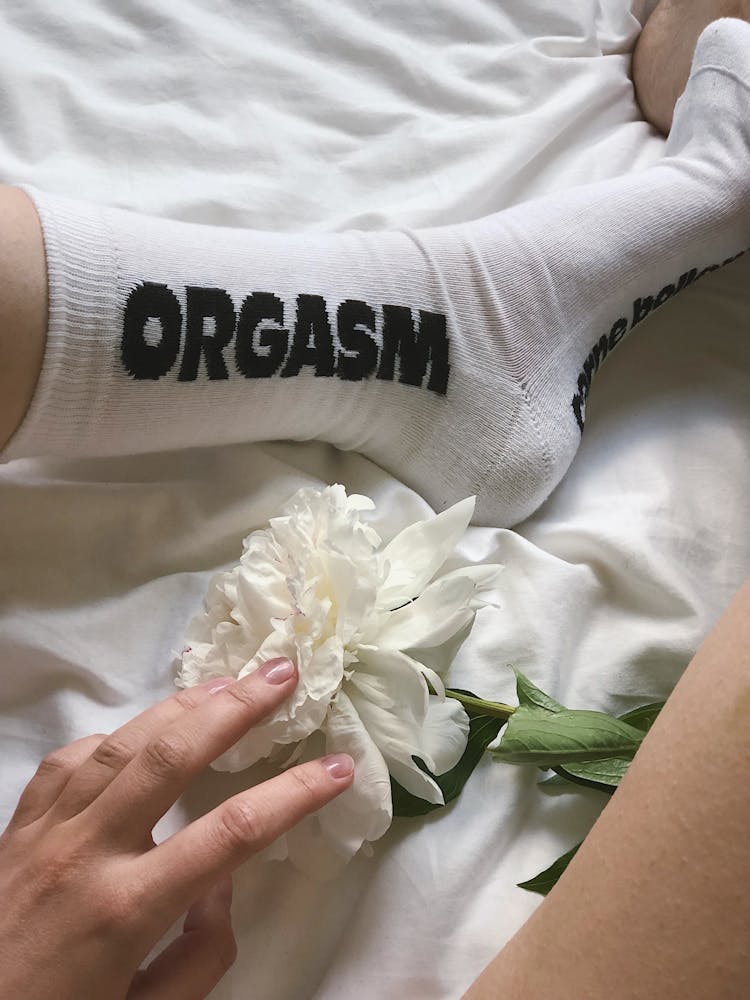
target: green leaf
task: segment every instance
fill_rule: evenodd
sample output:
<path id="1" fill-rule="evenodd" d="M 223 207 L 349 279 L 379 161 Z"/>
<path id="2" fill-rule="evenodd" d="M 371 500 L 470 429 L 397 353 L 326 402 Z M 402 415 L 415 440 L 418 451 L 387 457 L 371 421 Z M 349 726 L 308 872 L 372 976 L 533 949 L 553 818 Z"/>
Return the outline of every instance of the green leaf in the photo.
<path id="1" fill-rule="evenodd" d="M 455 799 L 460 793 L 469 777 L 481 759 L 487 747 L 497 736 L 500 729 L 505 723 L 503 719 L 484 716 L 476 716 L 470 719 L 469 735 L 466 749 L 460 760 L 450 771 L 438 776 L 431 775 L 442 790 L 446 804 Z M 419 798 L 408 792 L 391 777 L 391 782 L 393 805 L 393 815 L 411 817 L 424 815 L 443 807 Z M 415 761 L 426 773 L 430 773 L 420 759 L 414 757 Z"/>
<path id="2" fill-rule="evenodd" d="M 618 717 L 620 720 L 645 732 L 649 730 L 665 703 L 664 701 L 653 703 L 632 710 Z"/>
<path id="3" fill-rule="evenodd" d="M 509 763 L 532 764 L 553 767 L 570 762 L 581 762 L 631 756 L 638 748 L 644 736 L 643 732 L 605 713 L 582 710 L 564 710 L 553 714 L 549 710 L 522 706 L 510 717 L 499 747 L 491 752 L 495 758 Z"/>
<path id="4" fill-rule="evenodd" d="M 574 791 L 576 786 L 586 786 L 610 794 L 614 792 L 615 788 L 608 784 L 588 779 L 583 774 L 579 775 L 569 774 L 567 768 L 572 765 L 561 766 L 554 768 L 555 774 L 537 783 L 539 787 L 544 787 L 545 791 Z M 579 765 L 584 768 L 589 765 Z"/>
<path id="5" fill-rule="evenodd" d="M 621 757 L 614 757 L 583 763 L 570 762 L 554 768 L 558 775 L 574 783 L 598 789 L 612 794 L 620 782 L 633 759 L 633 755 Z"/>
<path id="6" fill-rule="evenodd" d="M 563 706 L 537 687 L 517 669 L 513 667 L 516 677 L 516 684 L 519 706 L 536 707 L 553 713 L 566 710 Z"/>
<path id="7" fill-rule="evenodd" d="M 503 720 L 491 717 L 482 716 L 470 720 L 470 727 L 469 738 L 466 751 L 456 766 L 435 779 L 443 792 L 446 804 L 458 797 L 469 777 L 483 756 L 487 747 L 497 736 L 500 729 L 504 724 Z"/>
<path id="8" fill-rule="evenodd" d="M 554 768 L 557 773 L 537 784 L 551 789 L 565 787 L 572 783 L 595 788 L 611 794 L 619 784 L 633 759 L 633 754 L 622 757 L 606 758 L 601 760 L 581 763 L 569 762 Z M 647 732 L 666 702 L 657 702 L 640 707 L 619 716 L 619 720 L 642 731 Z"/>
<path id="9" fill-rule="evenodd" d="M 559 857 L 551 866 L 530 880 L 518 884 L 517 886 L 546 896 L 559 879 L 583 842 L 581 842 Z"/>
<path id="10" fill-rule="evenodd" d="M 515 706 L 482 699 L 465 689 L 453 688 L 446 688 L 445 693 L 447 697 L 453 698 L 462 704 L 469 718 L 476 716 L 490 716 L 501 719 L 503 725 L 516 710 Z"/>

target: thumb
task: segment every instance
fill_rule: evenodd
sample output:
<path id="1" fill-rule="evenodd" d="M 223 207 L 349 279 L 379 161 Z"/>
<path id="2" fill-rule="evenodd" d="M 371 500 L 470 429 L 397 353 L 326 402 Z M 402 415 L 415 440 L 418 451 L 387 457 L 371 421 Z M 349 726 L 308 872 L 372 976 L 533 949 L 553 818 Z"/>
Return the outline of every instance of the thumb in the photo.
<path id="1" fill-rule="evenodd" d="M 161 952 L 146 969 L 137 973 L 125 1000 L 204 1000 L 223 977 L 235 961 L 237 948 L 231 922 L 232 880 L 228 874 L 190 906 L 183 927 L 183 933 Z"/>

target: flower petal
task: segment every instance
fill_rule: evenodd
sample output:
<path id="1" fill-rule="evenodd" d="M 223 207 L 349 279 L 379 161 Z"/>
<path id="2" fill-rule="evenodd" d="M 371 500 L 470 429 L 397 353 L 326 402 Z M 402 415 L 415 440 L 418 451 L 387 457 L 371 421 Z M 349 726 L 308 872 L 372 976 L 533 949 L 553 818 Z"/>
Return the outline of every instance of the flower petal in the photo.
<path id="1" fill-rule="evenodd" d="M 397 706 L 400 713 L 408 713 L 416 726 L 421 726 L 427 713 L 429 692 L 423 674 L 422 666 L 400 651 L 375 648 L 358 650 L 360 663 L 355 666 L 347 685 L 354 684 L 362 694 L 389 710 Z"/>
<path id="2" fill-rule="evenodd" d="M 432 518 L 412 524 L 399 533 L 382 551 L 381 559 L 388 564 L 388 574 L 378 594 L 378 607 L 390 610 L 412 600 L 419 595 L 451 553 L 469 525 L 475 506 L 475 497 L 470 497 L 459 502 Z"/>
<path id="3" fill-rule="evenodd" d="M 246 662 L 238 675 L 238 680 L 252 673 L 269 660 L 279 657 L 286 657 L 296 662 L 297 656 L 297 650 L 292 637 L 280 630 L 275 630 L 270 632 L 263 641 L 260 646 Z"/>
<path id="4" fill-rule="evenodd" d="M 442 699 L 430 696 L 428 712 L 420 736 L 421 746 L 434 764 L 433 774 L 440 775 L 451 769 L 458 763 L 466 749 L 469 731 L 469 718 L 462 705 L 453 698 Z"/>
<path id="5" fill-rule="evenodd" d="M 466 749 L 469 729 L 469 719 L 463 707 L 456 700 L 431 697 L 427 718 L 419 734 L 420 749 L 414 755 L 429 764 L 432 774 L 440 775 L 448 771 L 458 763 Z M 391 774 L 407 791 L 418 797 L 439 805 L 445 804 L 442 791 L 433 778 L 423 772 L 413 760 L 405 761 L 388 756 L 387 763 Z"/>
<path id="6" fill-rule="evenodd" d="M 248 645 L 257 648 L 268 630 L 268 624 L 271 619 L 288 615 L 290 608 L 290 597 L 286 581 L 286 572 L 278 556 L 271 533 L 267 531 L 255 531 L 244 542 L 245 550 L 237 570 L 237 592 L 236 605 L 233 610 L 234 618 L 242 624 L 248 636 Z"/>
<path id="7" fill-rule="evenodd" d="M 401 760 L 391 759 L 388 762 L 389 770 L 393 777 L 405 790 L 416 797 L 437 805 L 444 805 L 444 794 L 434 779 L 423 771 L 411 760 L 407 763 Z"/>
<path id="8" fill-rule="evenodd" d="M 381 579 L 380 566 L 376 558 L 354 560 L 341 553 L 333 551 L 327 554 L 327 566 L 330 590 L 337 609 L 336 627 L 337 633 L 345 646 L 352 641 L 373 609 Z"/>
<path id="9" fill-rule="evenodd" d="M 375 505 L 366 497 L 348 495 L 340 484 L 321 490 L 308 487 L 297 492 L 268 528 L 248 535 L 238 567 L 213 577 L 204 614 L 193 622 L 178 684 L 189 685 L 221 672 L 243 677 L 274 656 L 287 656 L 298 662 L 299 684 L 286 701 L 213 763 L 216 770 L 244 770 L 262 758 L 281 768 L 322 751 L 351 753 L 357 769 L 353 786 L 317 813 L 307 817 L 266 852 L 272 856 L 288 856 L 301 869 L 317 876 L 339 870 L 353 855 L 384 834 L 392 820 L 391 775 L 409 791 L 433 803 L 443 803 L 443 795 L 433 776 L 449 770 L 465 751 L 469 722 L 460 704 L 445 700 L 442 678 L 432 669 L 434 656 L 446 657 L 455 644 L 447 641 L 469 626 L 477 609 L 487 603 L 483 593 L 493 585 L 498 567 L 467 567 L 430 582 L 465 531 L 474 510 L 473 497 L 438 515 L 402 531 L 381 553 L 379 535 L 358 516 Z M 429 775 L 414 761 L 424 762 Z"/>
<path id="10" fill-rule="evenodd" d="M 473 619 L 475 610 L 483 606 L 485 602 L 481 595 L 486 589 L 494 584 L 501 567 L 480 565 L 462 568 L 449 573 L 430 584 L 417 599 L 390 613 L 378 636 L 378 644 L 385 648 L 411 649 L 441 645 Z"/>
<path id="11" fill-rule="evenodd" d="M 308 663 L 299 663 L 299 681 L 296 688 L 285 702 L 268 718 L 252 728 L 232 747 L 213 762 L 214 769 L 222 771 L 235 771 L 244 769 L 271 754 L 275 746 L 295 743 L 318 730 L 326 717 L 331 701 L 343 678 L 343 650 L 335 635 L 317 648 Z M 294 656 L 294 650 L 289 650 L 278 633 L 273 633 L 242 672 L 241 677 L 253 672 L 269 659 L 277 655 Z"/>
<path id="12" fill-rule="evenodd" d="M 366 510 L 375 510 L 375 504 L 373 500 L 365 495 L 357 494 L 348 494 L 348 505 L 351 510 L 361 511 Z M 339 484 L 336 484 L 337 488 L 345 490 L 345 488 Z"/>
<path id="13" fill-rule="evenodd" d="M 385 649 L 404 649 L 438 645 L 446 640 L 473 618 L 474 614 L 470 604 L 474 591 L 474 586 L 471 580 L 459 577 L 441 579 L 430 585 L 419 598 L 390 614 L 378 637 L 378 645 Z"/>
<path id="14" fill-rule="evenodd" d="M 456 658 L 461 647 L 468 637 L 473 623 L 469 621 L 466 625 L 447 640 L 438 646 L 432 647 L 423 646 L 416 649 L 410 649 L 409 656 L 421 665 L 425 670 L 429 670 L 430 674 L 426 674 L 427 678 L 433 686 L 435 693 L 439 695 L 444 694 L 444 687 L 441 691 L 430 679 L 431 674 L 445 675 Z"/>
<path id="15" fill-rule="evenodd" d="M 456 569 L 445 575 L 443 580 L 458 575 L 469 578 L 473 581 L 475 588 L 472 605 L 476 609 L 487 606 L 500 607 L 499 602 L 491 597 L 490 592 L 494 590 L 499 586 L 500 579 L 505 567 L 501 564 L 476 564 Z"/>
<path id="16" fill-rule="evenodd" d="M 434 773 L 434 762 L 427 751 L 421 744 L 422 725 L 416 723 L 409 714 L 400 712 L 398 706 L 391 709 L 385 709 L 366 697 L 353 685 L 347 685 L 347 692 L 364 726 L 384 758 L 389 769 L 393 774 L 393 765 L 397 762 L 413 767 L 412 757 L 417 756 L 423 759 L 428 769 Z"/>
<path id="17" fill-rule="evenodd" d="M 352 702 L 344 692 L 340 692 L 330 710 L 325 727 L 326 753 L 347 752 L 355 761 L 355 777 L 352 786 L 316 813 L 320 832 L 333 847 L 343 861 L 348 861 L 361 847 L 363 843 L 377 840 L 389 829 L 392 819 L 392 807 L 390 777 L 385 762 L 358 715 Z M 305 864 L 305 843 L 298 837 L 288 836 L 290 856 L 298 867 Z M 315 841 L 314 831 L 308 828 L 304 833 L 309 846 Z"/>
<path id="18" fill-rule="evenodd" d="M 462 706 L 456 701 L 431 696 L 427 717 L 423 725 L 416 725 L 396 710 L 388 710 L 362 696 L 356 688 L 350 688 L 352 702 L 368 732 L 382 754 L 391 774 L 407 791 L 430 802 L 443 804 L 442 792 L 432 778 L 419 768 L 413 758 L 421 759 L 432 774 L 441 774 L 453 767 L 460 759 L 467 745 L 469 726 L 468 718 Z"/>

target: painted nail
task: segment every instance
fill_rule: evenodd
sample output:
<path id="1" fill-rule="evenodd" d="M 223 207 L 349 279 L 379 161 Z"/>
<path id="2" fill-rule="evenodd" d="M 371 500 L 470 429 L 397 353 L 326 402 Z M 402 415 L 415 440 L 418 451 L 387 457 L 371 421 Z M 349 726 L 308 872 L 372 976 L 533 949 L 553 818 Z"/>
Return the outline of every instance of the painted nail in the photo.
<path id="1" fill-rule="evenodd" d="M 348 778 L 354 770 L 354 761 L 350 755 L 343 753 L 329 755 L 321 759 L 322 764 L 333 778 L 338 779 Z"/>
<path id="2" fill-rule="evenodd" d="M 260 672 L 268 683 L 273 684 L 281 684 L 291 678 L 295 672 L 295 666 L 289 659 L 281 657 L 272 659 L 267 662 L 260 668 Z"/>

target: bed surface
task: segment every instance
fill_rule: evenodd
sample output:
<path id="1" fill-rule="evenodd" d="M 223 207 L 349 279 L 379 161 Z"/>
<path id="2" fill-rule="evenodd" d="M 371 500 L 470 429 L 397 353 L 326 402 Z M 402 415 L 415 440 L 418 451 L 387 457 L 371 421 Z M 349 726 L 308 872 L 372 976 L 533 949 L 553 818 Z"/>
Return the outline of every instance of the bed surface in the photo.
<path id="1" fill-rule="evenodd" d="M 641 120 L 628 76 L 630 55 L 648 5 L 608 0 L 562 5 L 552 0 L 438 0 L 430 5 L 358 0 L 150 3 L 74 2 L 55 4 L 6 2 L 0 15 L 0 180 L 189 221 L 280 230 L 439 224 L 473 218 L 549 191 L 646 167 L 663 156 L 663 140 Z M 499 609 L 484 609 L 451 672 L 452 684 L 512 701 L 514 664 L 564 704 L 620 712 L 668 694 L 699 642 L 750 571 L 750 300 L 747 256 L 682 293 L 638 328 L 596 378 L 582 447 L 566 479 L 537 514 L 514 530 L 471 527 L 453 562 L 504 562 Z M 274 443 L 95 461 L 16 461 L 0 468 L 0 826 L 44 753 L 92 731 L 108 732 L 172 690 L 173 656 L 215 570 L 238 561 L 243 536 L 265 522 L 300 485 L 340 482 L 377 500 L 376 526 L 385 538 L 430 510 L 421 498 L 363 458 L 322 445 Z M 541 901 L 517 886 L 583 837 L 604 803 L 596 791 L 553 796 L 538 789 L 536 769 L 506 767 L 486 759 L 456 804 L 424 821 L 398 820 L 369 858 L 358 857 L 336 882 L 318 885 L 281 863 L 249 863 L 235 875 L 234 921 L 240 957 L 213 995 L 218 1000 L 456 999 Z M 157 840 L 244 787 L 242 775 L 207 772 L 157 827 Z"/>

